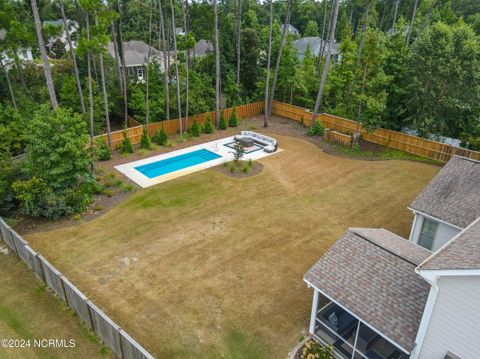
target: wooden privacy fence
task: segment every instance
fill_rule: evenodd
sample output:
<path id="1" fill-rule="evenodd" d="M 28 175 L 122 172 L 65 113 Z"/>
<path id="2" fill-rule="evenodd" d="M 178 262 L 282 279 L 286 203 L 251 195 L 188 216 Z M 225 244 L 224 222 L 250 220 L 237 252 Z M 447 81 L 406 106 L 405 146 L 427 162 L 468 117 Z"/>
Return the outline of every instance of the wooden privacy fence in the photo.
<path id="1" fill-rule="evenodd" d="M 125 131 L 133 144 L 139 144 L 143 129 L 143 125 L 137 125 L 124 130 L 116 131 L 111 133 L 112 145 L 114 149 L 119 148 L 123 139 L 123 133 Z M 179 134 L 179 119 L 172 119 L 163 121 L 150 123 L 149 125 L 148 132 L 150 136 L 163 128 L 168 135 Z M 262 113 L 264 106 L 264 101 L 252 103 L 235 107 L 237 111 L 237 118 L 242 119 L 252 117 Z M 215 111 L 194 115 L 188 116 L 188 127 L 190 128 L 195 118 L 199 124 L 204 124 L 207 114 L 209 114 L 212 121 L 214 120 Z M 230 118 L 233 108 L 223 109 L 226 122 Z M 108 136 L 104 133 L 103 135 L 95 136 L 95 139 L 102 138 L 106 141 Z M 185 130 L 187 120 L 183 117 L 182 122 L 182 129 Z M 133 119 L 129 121 L 129 126 L 134 122 L 139 123 Z"/>
<path id="2" fill-rule="evenodd" d="M 442 162 L 448 162 L 453 155 L 458 155 L 477 160 L 480 160 L 480 152 L 474 151 L 453 146 L 435 141 L 414 136 L 399 132 L 381 128 L 376 129 L 371 132 L 366 131 L 361 125 L 360 132 L 361 138 L 367 141 L 413 154 L 423 157 Z M 307 109 L 276 101 L 274 101 L 271 113 L 298 121 L 302 121 L 307 126 L 311 125 L 312 113 Z M 316 118 L 323 123 L 324 127 L 345 134 L 351 135 L 355 133 L 359 122 L 323 113 Z"/>
<path id="3" fill-rule="evenodd" d="M 96 306 L 77 288 L 41 255 L 33 250 L 25 240 L 6 224 L 4 220 L 0 217 L 0 236 L 7 245 L 18 257 L 22 259 L 38 278 L 51 288 L 68 306 L 74 310 L 85 324 L 100 337 L 105 344 L 109 346 L 114 353 L 120 358 L 125 359 L 153 359 L 154 357 L 150 354 Z"/>

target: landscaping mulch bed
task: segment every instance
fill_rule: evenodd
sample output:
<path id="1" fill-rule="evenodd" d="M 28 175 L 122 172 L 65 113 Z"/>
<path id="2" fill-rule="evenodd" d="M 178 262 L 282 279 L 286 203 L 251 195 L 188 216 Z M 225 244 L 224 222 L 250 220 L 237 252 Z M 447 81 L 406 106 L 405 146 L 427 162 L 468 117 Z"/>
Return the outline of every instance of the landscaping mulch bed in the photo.
<path id="1" fill-rule="evenodd" d="M 112 190 L 112 195 L 100 194 L 94 196 L 90 205 L 84 212 L 76 216 L 74 215 L 62 218 L 58 220 L 51 220 L 40 218 L 25 217 L 21 216 L 18 218 L 18 222 L 15 226 L 15 230 L 21 235 L 25 235 L 38 232 L 49 231 L 78 224 L 83 222 L 92 220 L 104 214 L 119 204 L 136 190 L 134 189 L 128 192 L 116 188 Z"/>
<path id="2" fill-rule="evenodd" d="M 224 164 L 217 166 L 213 167 L 212 169 L 222 173 L 230 177 L 237 178 L 245 178 L 252 177 L 262 172 L 264 167 L 261 163 L 257 162 L 252 162 L 252 167 L 246 172 L 240 170 L 238 171 L 233 172 Z M 245 161 L 241 161 L 241 163 L 243 162 Z"/>

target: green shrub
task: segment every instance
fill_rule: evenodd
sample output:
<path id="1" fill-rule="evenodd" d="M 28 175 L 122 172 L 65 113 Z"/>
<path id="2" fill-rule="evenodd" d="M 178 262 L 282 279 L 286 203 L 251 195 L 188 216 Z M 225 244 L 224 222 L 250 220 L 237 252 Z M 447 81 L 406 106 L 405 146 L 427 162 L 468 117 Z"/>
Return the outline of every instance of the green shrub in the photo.
<path id="1" fill-rule="evenodd" d="M 55 191 L 43 180 L 33 176 L 30 180 L 18 181 L 11 184 L 17 199 L 20 203 L 20 209 L 24 214 L 36 217 L 45 217 L 49 219 L 57 219 L 63 216 L 69 215 L 83 211 L 88 206 L 90 199 L 91 191 L 88 186 L 81 186 L 78 188 L 69 188 L 61 191 L 57 190 Z"/>
<path id="2" fill-rule="evenodd" d="M 122 191 L 123 192 L 131 192 L 133 189 L 134 188 L 132 184 L 128 183 L 122 183 L 122 186 L 121 184 L 120 188 Z"/>
<path id="3" fill-rule="evenodd" d="M 147 150 L 151 150 L 152 149 L 152 145 L 151 140 L 146 128 L 144 128 L 143 131 L 140 141 L 140 147 L 143 149 Z"/>
<path id="4" fill-rule="evenodd" d="M 154 135 L 152 136 L 152 140 L 155 144 L 160 145 L 166 145 L 168 141 L 168 137 L 164 129 L 163 128 L 159 131 L 155 131 Z"/>
<path id="5" fill-rule="evenodd" d="M 197 120 L 195 116 L 192 126 L 190 128 L 190 132 L 191 136 L 195 137 L 199 137 L 200 136 L 200 132 L 201 130 L 200 126 L 197 122 Z"/>
<path id="6" fill-rule="evenodd" d="M 316 120 L 313 126 L 314 127 L 309 127 L 309 129 L 307 131 L 307 135 L 310 136 L 322 136 L 324 133 L 324 128 L 321 122 L 317 120 Z"/>
<path id="7" fill-rule="evenodd" d="M 203 132 L 206 134 L 210 134 L 214 132 L 214 127 L 209 113 L 207 113 L 205 118 L 205 122 L 203 128 Z"/>
<path id="8" fill-rule="evenodd" d="M 237 127 L 239 121 L 237 115 L 237 110 L 235 107 L 232 111 L 229 121 L 229 126 L 232 127 Z"/>
<path id="9" fill-rule="evenodd" d="M 220 114 L 220 117 L 218 125 L 218 129 L 221 130 L 225 130 L 227 129 L 227 125 L 226 121 L 224 117 L 224 111 L 222 110 Z"/>
<path id="10" fill-rule="evenodd" d="M 134 152 L 132 143 L 128 136 L 126 131 L 124 131 L 123 134 L 123 139 L 121 145 L 120 152 L 123 154 L 129 154 Z"/>
<path id="11" fill-rule="evenodd" d="M 103 138 L 101 138 L 96 141 L 96 149 L 95 154 L 96 152 L 96 158 L 101 161 L 107 161 L 111 159 L 111 152 L 109 147 L 106 142 Z"/>

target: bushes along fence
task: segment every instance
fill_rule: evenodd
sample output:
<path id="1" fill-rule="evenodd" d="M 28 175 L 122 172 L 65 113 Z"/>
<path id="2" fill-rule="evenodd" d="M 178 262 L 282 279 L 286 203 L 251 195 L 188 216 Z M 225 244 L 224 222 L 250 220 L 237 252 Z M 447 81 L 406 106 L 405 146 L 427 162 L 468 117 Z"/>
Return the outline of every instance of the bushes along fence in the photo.
<path id="1" fill-rule="evenodd" d="M 171 120 L 149 123 L 148 133 L 151 136 L 157 131 L 161 130 L 163 128 L 168 135 L 174 135 L 179 133 L 179 119 L 171 119 Z M 264 105 L 263 101 L 259 102 L 242 105 L 235 107 L 237 111 L 237 118 L 242 119 L 252 117 L 262 113 Z M 143 125 L 139 124 L 125 130 L 133 145 L 134 144 L 139 144 L 143 129 Z M 120 146 L 123 139 L 123 130 L 111 132 L 112 145 L 114 149 L 118 149 Z M 207 113 L 202 113 L 200 114 L 188 116 L 188 123 L 189 127 L 192 125 L 195 118 L 199 124 L 204 124 Z M 224 114 L 227 122 L 234 108 L 227 108 L 223 110 Z M 102 138 L 106 141 L 108 136 L 104 133 L 103 135 L 95 136 L 95 139 Z M 213 122 L 215 113 L 214 111 L 208 113 Z M 182 118 L 182 128 L 185 129 L 186 125 L 186 119 Z M 139 123 L 133 119 L 129 118 L 129 126 L 134 123 Z"/>

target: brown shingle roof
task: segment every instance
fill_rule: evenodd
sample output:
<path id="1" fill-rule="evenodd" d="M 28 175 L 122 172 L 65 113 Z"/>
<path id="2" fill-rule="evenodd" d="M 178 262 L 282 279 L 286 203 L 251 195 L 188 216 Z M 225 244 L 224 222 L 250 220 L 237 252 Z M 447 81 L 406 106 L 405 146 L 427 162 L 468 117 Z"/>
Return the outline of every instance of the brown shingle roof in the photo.
<path id="1" fill-rule="evenodd" d="M 457 156 L 453 156 L 452 158 L 416 198 L 410 207 L 413 209 L 434 217 L 461 228 L 465 228 L 477 218 L 480 216 L 480 161 Z"/>
<path id="2" fill-rule="evenodd" d="M 480 269 L 480 217 L 475 221 L 466 229 L 431 256 L 419 267 L 420 269 L 431 270 L 443 270 L 466 269 Z"/>
<path id="3" fill-rule="evenodd" d="M 419 246 L 409 242 L 405 239 L 383 229 L 365 229 L 351 228 L 340 238 L 304 276 L 305 281 L 311 284 L 353 313 L 359 318 L 408 351 L 413 349 L 416 336 L 430 288 L 429 284 L 414 272 L 418 262 L 426 259 L 430 252 Z"/>

